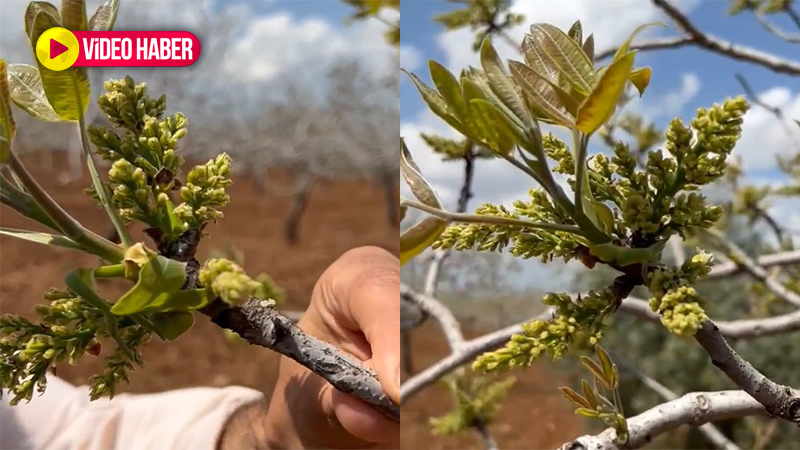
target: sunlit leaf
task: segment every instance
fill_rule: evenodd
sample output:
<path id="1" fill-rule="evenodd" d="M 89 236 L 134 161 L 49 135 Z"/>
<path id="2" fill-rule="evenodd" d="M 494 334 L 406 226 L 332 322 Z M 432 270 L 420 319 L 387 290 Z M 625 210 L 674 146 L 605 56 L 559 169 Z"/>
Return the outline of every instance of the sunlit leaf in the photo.
<path id="1" fill-rule="evenodd" d="M 615 110 L 618 101 L 627 83 L 631 73 L 635 53 L 632 52 L 613 62 L 602 75 L 594 89 L 584 101 L 579 108 L 576 122 L 576 126 L 579 130 L 588 135 L 593 133 L 609 120 Z"/>
<path id="2" fill-rule="evenodd" d="M 606 351 L 599 345 L 595 345 L 595 350 L 597 354 L 601 364 L 603 371 L 611 382 L 612 388 L 616 388 L 617 382 L 617 370 L 610 357 Z"/>
<path id="3" fill-rule="evenodd" d="M 404 264 L 427 249 L 439 237 L 446 227 L 446 221 L 435 217 L 426 217 L 422 221 L 403 232 L 400 237 L 400 263 Z"/>
<path id="4" fill-rule="evenodd" d="M 643 30 L 648 27 L 653 26 L 660 26 L 665 28 L 669 28 L 666 25 L 660 22 L 653 22 L 638 26 L 630 35 L 626 41 L 618 48 L 614 55 L 613 61 L 616 61 L 626 56 L 629 50 L 632 41 L 636 35 Z"/>
<path id="5" fill-rule="evenodd" d="M 570 28 L 568 32 L 568 36 L 574 40 L 574 41 L 580 45 L 583 41 L 582 32 L 582 26 L 580 20 L 577 20 Z"/>
<path id="6" fill-rule="evenodd" d="M 469 117 L 469 112 L 467 104 L 463 96 L 459 82 L 451 72 L 443 66 L 434 60 L 429 60 L 429 67 L 431 78 L 439 93 L 444 100 L 450 110 L 452 110 L 455 116 L 463 123 L 465 118 Z"/>
<path id="7" fill-rule="evenodd" d="M 559 388 L 568 400 L 576 406 L 580 408 L 586 408 L 591 409 L 592 407 L 590 403 L 583 397 L 570 387 L 565 387 L 563 386 Z"/>
<path id="8" fill-rule="evenodd" d="M 530 115 L 525 106 L 523 101 L 517 93 L 513 83 L 504 69 L 500 59 L 490 40 L 486 38 L 481 49 L 481 61 L 482 67 L 487 77 L 489 85 L 492 91 L 511 112 L 523 123 L 528 127 L 531 121 Z"/>
<path id="9" fill-rule="evenodd" d="M 633 70 L 630 75 L 630 79 L 631 83 L 635 86 L 641 97 L 644 93 L 646 89 L 649 85 L 652 73 L 652 69 L 649 67 L 645 67 L 639 69 Z"/>
<path id="10" fill-rule="evenodd" d="M 153 305 L 167 301 L 161 297 L 178 292 L 184 284 L 186 273 L 183 265 L 176 261 L 159 255 L 152 258 L 140 269 L 138 281 L 135 286 L 121 297 L 112 307 L 111 312 L 117 315 L 128 315 L 140 312 Z"/>
<path id="11" fill-rule="evenodd" d="M 415 162 L 403 139 L 401 139 L 401 153 L 400 164 L 401 172 L 416 198 L 424 204 L 436 208 L 441 208 L 441 203 L 436 193 L 432 187 L 424 177 Z"/>
<path id="12" fill-rule="evenodd" d="M 90 101 L 90 84 L 85 67 L 72 67 L 62 71 L 54 71 L 46 68 L 36 58 L 45 94 L 51 106 L 62 119 L 76 122 L 86 110 Z M 36 52 L 35 45 L 42 33 L 51 28 L 61 26 L 56 17 L 46 10 L 40 10 L 35 13 L 29 37 L 34 50 L 34 58 Z M 32 3 L 28 8 L 29 12 L 35 8 Z"/>
<path id="13" fill-rule="evenodd" d="M 167 312 L 154 314 L 151 319 L 157 333 L 163 340 L 170 341 L 174 340 L 191 328 L 194 322 L 194 315 L 190 312 L 177 312 Z"/>
<path id="14" fill-rule="evenodd" d="M 58 122 L 63 120 L 53 109 L 46 97 L 38 69 L 32 66 L 23 64 L 11 64 L 8 69 L 11 94 L 12 101 L 19 107 L 34 117 L 41 120 L 53 122 Z"/>
<path id="15" fill-rule="evenodd" d="M 409 76 L 421 95 L 423 99 L 432 112 L 444 120 L 454 128 L 459 131 L 464 132 L 465 127 L 457 117 L 454 111 L 448 105 L 443 96 L 429 87 L 415 75 L 409 72 L 403 71 Z"/>
<path id="16" fill-rule="evenodd" d="M 484 137 L 489 141 L 489 147 L 494 151 L 503 155 L 508 155 L 514 147 L 515 143 L 514 138 L 514 134 L 507 124 L 503 115 L 496 107 L 486 100 L 480 99 L 471 99 L 470 105 L 475 113 L 473 116 L 483 124 L 482 128 L 485 128 L 487 133 Z"/>
<path id="17" fill-rule="evenodd" d="M 26 35 L 30 38 L 32 32 L 34 27 L 33 25 L 37 15 L 41 12 L 44 12 L 50 15 L 55 21 L 60 23 L 60 14 L 57 8 L 52 3 L 41 1 L 34 1 L 29 4 L 25 14 Z M 36 40 L 32 40 L 32 46 L 35 48 Z"/>
<path id="18" fill-rule="evenodd" d="M 541 23 L 532 25 L 530 34 L 534 47 L 542 48 L 544 57 L 550 60 L 559 70 L 562 75 L 580 92 L 587 94 L 592 91 L 595 81 L 595 76 L 592 62 L 577 43 L 561 30 L 553 25 Z"/>
<path id="19" fill-rule="evenodd" d="M 612 210 L 605 204 L 601 202 L 596 201 L 592 201 L 593 209 L 599 222 L 603 229 L 606 234 L 610 234 L 614 231 L 615 223 L 615 219 Z"/>
<path id="20" fill-rule="evenodd" d="M 596 410 L 598 405 L 597 399 L 594 392 L 591 387 L 587 380 L 583 379 L 581 385 L 582 383 L 582 390 L 585 398 L 589 404 L 591 409 Z"/>
<path id="21" fill-rule="evenodd" d="M 24 240 L 41 244 L 62 247 L 81 251 L 85 251 L 82 246 L 68 238 L 67 237 L 39 232 L 37 232 L 0 227 L 0 235 L 12 237 Z"/>
<path id="22" fill-rule="evenodd" d="M 118 0 L 109 0 L 99 7 L 89 21 L 88 27 L 90 31 L 109 31 L 113 29 L 119 7 L 120 1 Z"/>
<path id="23" fill-rule="evenodd" d="M 647 248 L 632 248 L 618 245 L 611 243 L 596 244 L 589 247 L 590 253 L 606 263 L 616 265 L 623 267 L 633 264 L 650 262 L 659 256 L 665 245 L 667 240 L 665 239 Z"/>
<path id="24" fill-rule="evenodd" d="M 590 34 L 584 42 L 582 46 L 582 49 L 587 56 L 590 60 L 590 61 L 594 62 L 595 52 L 595 44 L 593 34 Z M 596 74 L 596 77 L 599 77 L 599 74 Z"/>
<path id="25" fill-rule="evenodd" d="M 509 66 L 512 77 L 522 88 L 524 92 L 532 97 L 532 101 L 555 123 L 569 127 L 574 126 L 574 118 L 570 113 L 570 108 L 573 106 L 565 104 L 564 99 L 570 97 L 565 93 L 558 93 L 559 87 L 555 85 L 535 71 L 523 64 L 515 61 L 510 61 Z"/>
<path id="26" fill-rule="evenodd" d="M 590 409 L 582 408 L 577 408 L 575 411 L 576 414 L 589 418 L 597 418 L 599 414 L 595 411 Z"/>
<path id="27" fill-rule="evenodd" d="M 205 307 L 212 300 L 207 289 L 196 289 L 192 290 L 181 290 L 156 296 L 148 305 L 142 308 L 139 312 L 146 313 L 182 311 L 193 311 Z"/>
<path id="28" fill-rule="evenodd" d="M 0 59 L 0 138 L 4 139 L 0 143 L 0 163 L 6 162 L 10 155 L 10 151 L 11 143 L 15 135 L 16 128 L 10 104 L 11 104 L 10 93 L 6 64 L 4 60 Z"/>
<path id="29" fill-rule="evenodd" d="M 597 381 L 603 384 L 604 388 L 611 389 L 610 382 L 612 381 L 606 377 L 602 369 L 595 361 L 590 358 L 586 356 L 581 356 L 581 363 L 593 374 Z"/>
<path id="30" fill-rule="evenodd" d="M 85 4 L 85 0 L 62 0 L 61 11 L 61 21 L 64 27 L 65 28 L 71 31 L 85 31 L 87 28 L 87 20 Z"/>

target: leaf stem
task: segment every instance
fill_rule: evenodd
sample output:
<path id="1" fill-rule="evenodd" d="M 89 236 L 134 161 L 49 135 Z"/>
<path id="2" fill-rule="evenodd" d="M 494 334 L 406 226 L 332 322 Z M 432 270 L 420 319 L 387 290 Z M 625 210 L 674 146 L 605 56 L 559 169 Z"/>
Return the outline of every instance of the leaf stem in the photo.
<path id="1" fill-rule="evenodd" d="M 401 205 L 418 209 L 445 220 L 452 222 L 504 225 L 519 227 L 540 229 L 552 231 L 561 231 L 583 236 L 583 231 L 578 227 L 573 225 L 533 222 L 520 219 L 483 215 L 474 215 L 459 213 L 453 213 L 425 205 L 421 203 L 408 200 L 403 200 Z"/>
<path id="2" fill-rule="evenodd" d="M 101 257 L 112 262 L 120 262 L 124 255 L 122 249 L 111 242 L 86 229 L 75 219 L 66 212 L 36 181 L 19 159 L 15 152 L 11 151 L 8 161 L 9 166 L 17 175 L 35 201 L 53 221 L 66 236 Z"/>
<path id="3" fill-rule="evenodd" d="M 89 148 L 84 115 L 82 112 L 79 116 L 78 125 L 81 145 L 93 183 L 94 188 L 106 212 L 114 226 L 120 238 L 122 245 L 126 248 L 132 246 L 132 240 L 125 226 L 124 222 L 115 208 L 112 203 L 106 186 L 101 180 Z"/>
<path id="4" fill-rule="evenodd" d="M 96 278 L 119 278 L 124 277 L 125 273 L 125 268 L 123 264 L 116 264 L 114 265 L 102 266 L 95 269 L 94 276 Z"/>

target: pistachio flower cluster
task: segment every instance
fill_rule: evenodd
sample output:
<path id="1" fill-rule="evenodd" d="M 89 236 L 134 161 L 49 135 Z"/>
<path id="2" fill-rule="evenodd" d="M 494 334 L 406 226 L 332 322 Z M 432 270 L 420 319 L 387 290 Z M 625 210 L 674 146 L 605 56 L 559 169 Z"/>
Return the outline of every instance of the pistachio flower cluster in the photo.
<path id="1" fill-rule="evenodd" d="M 213 294 L 228 303 L 235 305 L 242 304 L 258 292 L 269 293 L 261 283 L 250 278 L 241 267 L 229 260 L 225 259 L 209 259 L 200 270 L 198 279 L 202 285 L 211 290 Z"/>
<path id="2" fill-rule="evenodd" d="M 454 400 L 453 409 L 444 416 L 429 419 L 434 434 L 443 435 L 451 435 L 481 424 L 486 425 L 492 422 L 500 408 L 503 400 L 516 381 L 514 377 L 499 379 L 493 377 L 479 375 L 462 370 L 458 370 L 452 375 L 444 379 L 444 383 Z"/>
<path id="3" fill-rule="evenodd" d="M 619 296 L 612 287 L 606 289 L 590 291 L 584 298 L 580 296 L 574 300 L 566 293 L 550 293 L 544 296 L 542 301 L 555 309 L 554 318 L 547 320 L 536 320 L 522 325 L 523 332 L 512 336 L 510 341 L 502 348 L 492 352 L 485 353 L 476 359 L 472 369 L 484 372 L 499 370 L 507 370 L 514 367 L 528 366 L 541 355 L 549 353 L 554 360 L 565 356 L 573 346 L 584 344 L 596 345 L 602 338 L 602 323 L 605 316 L 610 312 L 610 308 L 619 301 Z"/>
<path id="4" fill-rule="evenodd" d="M 204 165 L 197 166 L 191 170 L 187 176 L 187 184 L 180 189 L 180 197 L 185 202 L 175 208 L 175 214 L 192 228 L 199 228 L 203 223 L 221 218 L 224 214 L 218 209 L 227 205 L 230 199 L 224 189 L 232 184 L 230 177 L 231 171 L 231 159 L 226 153 L 222 153 L 214 159 L 209 161 Z"/>
<path id="5" fill-rule="evenodd" d="M 575 257 L 579 244 L 574 235 L 566 232 L 552 231 L 536 228 L 515 227 L 483 223 L 449 225 L 432 247 L 435 248 L 454 248 L 458 250 L 500 251 L 510 246 L 512 255 L 526 259 L 539 256 L 543 261 L 550 261 L 559 256 L 568 260 Z M 537 222 L 550 223 L 563 223 L 567 221 L 564 212 L 552 203 L 543 189 L 533 189 L 529 191 L 530 200 L 513 202 L 514 212 L 501 205 L 484 204 L 474 211 L 478 215 L 517 219 L 524 218 Z"/>
<path id="6" fill-rule="evenodd" d="M 178 141 L 187 135 L 188 119 L 179 112 L 164 118 L 166 106 L 165 95 L 155 99 L 148 96 L 146 83 L 135 84 L 131 76 L 120 80 L 112 80 L 105 83 L 106 92 L 97 101 L 114 129 L 96 126 L 90 127 L 88 134 L 99 155 L 113 164 L 109 172 L 109 180 L 113 193 L 112 200 L 124 221 L 141 221 L 152 228 L 162 229 L 164 239 L 173 239 L 189 228 L 200 229 L 206 222 L 223 217 L 219 209 L 230 201 L 224 189 L 230 185 L 231 161 L 227 154 L 222 154 L 203 165 L 197 166 L 189 172 L 185 184 L 178 179 L 184 160 L 177 152 Z M 182 203 L 176 206 L 173 202 L 172 191 L 179 189 Z"/>
<path id="7" fill-rule="evenodd" d="M 97 340 L 108 336 L 108 326 L 101 311 L 68 290 L 52 289 L 43 295 L 50 303 L 37 305 L 35 310 L 41 319 L 39 323 L 34 323 L 23 317 L 9 314 L 0 315 L 0 354 L 5 355 L 0 362 L 0 387 L 8 389 L 13 396 L 10 403 L 15 404 L 22 400 L 31 400 L 34 390 L 45 392 L 47 371 L 63 360 L 72 365 L 85 354 L 99 355 L 101 343 Z M 113 395 L 116 382 L 122 379 L 127 380 L 126 370 L 141 362 L 137 347 L 149 332 L 132 323 L 119 331 L 123 335 L 138 335 L 137 342 L 130 342 L 128 347 L 133 354 L 133 360 L 120 349 L 116 349 L 107 360 L 103 372 L 92 379 L 92 399 L 107 394 Z"/>
<path id="8" fill-rule="evenodd" d="M 651 271 L 648 275 L 648 286 L 653 296 L 650 301 L 650 306 L 652 310 L 660 315 L 662 324 L 670 331 L 680 336 L 693 336 L 699 328 L 707 319 L 705 312 L 701 305 L 701 300 L 697 292 L 691 285 L 711 271 L 713 259 L 712 255 L 702 252 L 684 262 L 681 267 L 675 270 L 658 269 Z"/>

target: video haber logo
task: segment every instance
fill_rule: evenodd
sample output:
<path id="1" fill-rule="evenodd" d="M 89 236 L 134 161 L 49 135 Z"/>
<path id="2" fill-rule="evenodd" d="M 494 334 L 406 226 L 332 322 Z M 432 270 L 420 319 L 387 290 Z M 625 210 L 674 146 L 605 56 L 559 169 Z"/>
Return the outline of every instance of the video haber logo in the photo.
<path id="1" fill-rule="evenodd" d="M 61 71 L 73 66 L 80 67 L 95 67 L 102 66 L 125 67 L 141 66 L 158 67 L 180 67 L 192 65 L 199 57 L 201 48 L 198 38 L 191 33 L 183 31 L 70 31 L 64 28 L 56 27 L 44 32 L 37 41 L 36 52 L 39 62 L 47 68 L 56 71 Z"/>

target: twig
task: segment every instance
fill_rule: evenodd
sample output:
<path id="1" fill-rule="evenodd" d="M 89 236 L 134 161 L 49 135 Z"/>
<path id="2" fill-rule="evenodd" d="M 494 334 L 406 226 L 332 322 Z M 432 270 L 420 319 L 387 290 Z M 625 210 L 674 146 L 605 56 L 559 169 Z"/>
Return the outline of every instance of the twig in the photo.
<path id="1" fill-rule="evenodd" d="M 766 415 L 764 407 L 741 389 L 715 392 L 698 392 L 687 394 L 677 399 L 664 403 L 636 416 L 627 419 L 629 438 L 627 444 L 621 448 L 615 443 L 616 431 L 610 428 L 595 436 L 582 436 L 561 446 L 558 450 L 611 450 L 639 448 L 647 444 L 655 437 L 686 424 L 700 425 L 705 423 L 755 415 Z"/>
<path id="2" fill-rule="evenodd" d="M 755 16 L 758 21 L 765 29 L 779 38 L 787 42 L 792 43 L 800 43 L 800 34 L 796 34 L 790 33 L 778 27 L 773 24 L 760 13 L 756 13 Z"/>
<path id="3" fill-rule="evenodd" d="M 695 338 L 711 357 L 712 363 L 726 374 L 731 380 L 765 407 L 768 413 L 794 423 L 800 426 L 800 393 L 786 386 L 780 385 L 771 380 L 761 373 L 735 352 L 722 335 L 719 329 L 711 320 L 707 320 L 695 334 Z"/>
<path id="4" fill-rule="evenodd" d="M 800 265 L 800 250 L 783 252 L 757 257 L 757 265 L 765 269 L 773 267 L 795 265 Z M 743 270 L 741 266 L 731 261 L 719 265 L 715 265 L 710 273 L 705 279 L 714 278 L 720 278 L 737 274 Z"/>
<path id="5" fill-rule="evenodd" d="M 800 76 L 800 64 L 765 52 L 732 43 L 728 41 L 700 31 L 689 19 L 666 0 L 652 0 L 653 4 L 663 10 L 676 24 L 685 35 L 681 37 L 671 38 L 648 41 L 631 46 L 631 50 L 651 50 L 675 48 L 691 45 L 697 46 L 729 58 L 750 63 L 761 66 L 778 73 L 788 74 L 794 76 Z M 597 60 L 612 56 L 617 49 L 611 49 L 598 53 Z"/>
<path id="6" fill-rule="evenodd" d="M 457 351 L 464 343 L 464 338 L 458 321 L 447 307 L 434 297 L 415 292 L 404 284 L 401 284 L 400 293 L 401 297 L 419 306 L 427 315 L 432 316 L 436 319 L 440 326 L 452 351 Z"/>
<path id="7" fill-rule="evenodd" d="M 800 149 L 797 140 L 795 139 L 794 132 L 785 119 L 785 116 L 781 108 L 769 105 L 762 101 L 755 93 L 745 78 L 740 74 L 736 72 L 735 77 L 745 92 L 745 94 L 750 101 L 773 114 L 781 125 L 791 144 L 793 153 L 800 153 Z M 779 242 L 782 243 L 781 234 L 782 231 L 766 212 L 761 211 L 762 216 L 775 231 L 779 238 Z"/>
<path id="8" fill-rule="evenodd" d="M 639 380 L 648 388 L 667 401 L 677 400 L 679 396 L 658 381 L 632 366 L 620 362 L 619 358 L 615 356 L 614 360 L 625 372 L 629 373 Z M 717 427 L 710 423 L 706 423 L 697 427 L 705 438 L 716 447 L 723 450 L 741 450 L 738 446 L 727 438 Z"/>
<path id="9" fill-rule="evenodd" d="M 345 393 L 352 394 L 377 408 L 391 419 L 399 421 L 400 413 L 399 407 L 385 393 L 374 371 L 330 344 L 307 334 L 273 307 L 259 299 L 252 298 L 240 306 L 231 306 L 220 299 L 216 299 L 199 311 L 210 318 L 212 322 L 221 327 L 235 332 L 251 344 L 268 348 L 294 360 L 326 380 L 337 389 Z M 197 230 L 190 230 L 179 237 L 178 241 L 159 244 L 159 253 L 167 257 L 185 263 L 187 277 L 183 289 L 195 289 L 201 287 L 197 278 L 200 264 L 194 257 L 201 238 L 201 232 Z"/>

